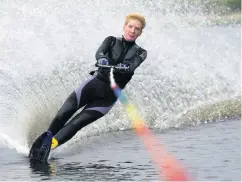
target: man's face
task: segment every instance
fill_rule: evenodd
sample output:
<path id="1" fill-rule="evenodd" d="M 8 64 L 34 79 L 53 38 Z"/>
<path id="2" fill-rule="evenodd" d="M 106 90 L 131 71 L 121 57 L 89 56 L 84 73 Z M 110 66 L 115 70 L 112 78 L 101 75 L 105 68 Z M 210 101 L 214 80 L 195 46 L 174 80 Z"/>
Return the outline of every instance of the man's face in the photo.
<path id="1" fill-rule="evenodd" d="M 124 26 L 124 36 L 125 40 L 130 41 L 134 41 L 141 35 L 142 31 L 142 23 L 138 20 L 133 19 L 132 21 L 132 19 L 125 25 Z"/>

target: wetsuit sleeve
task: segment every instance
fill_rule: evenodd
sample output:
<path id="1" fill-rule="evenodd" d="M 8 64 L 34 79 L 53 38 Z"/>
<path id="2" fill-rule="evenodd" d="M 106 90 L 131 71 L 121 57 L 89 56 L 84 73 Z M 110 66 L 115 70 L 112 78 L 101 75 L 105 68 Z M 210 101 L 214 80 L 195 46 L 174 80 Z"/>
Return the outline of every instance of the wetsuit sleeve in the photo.
<path id="1" fill-rule="evenodd" d="M 134 72 L 137 67 L 146 59 L 147 55 L 147 51 L 145 49 L 139 48 L 141 49 L 137 51 L 136 55 L 131 62 L 131 64 L 129 66 L 129 72 Z"/>
<path id="2" fill-rule="evenodd" d="M 98 49 L 95 55 L 96 60 L 100 59 L 101 58 L 108 58 L 105 56 L 106 54 L 113 45 L 113 44 L 115 40 L 115 38 L 111 36 L 110 36 L 106 38 L 105 39 L 101 45 Z"/>

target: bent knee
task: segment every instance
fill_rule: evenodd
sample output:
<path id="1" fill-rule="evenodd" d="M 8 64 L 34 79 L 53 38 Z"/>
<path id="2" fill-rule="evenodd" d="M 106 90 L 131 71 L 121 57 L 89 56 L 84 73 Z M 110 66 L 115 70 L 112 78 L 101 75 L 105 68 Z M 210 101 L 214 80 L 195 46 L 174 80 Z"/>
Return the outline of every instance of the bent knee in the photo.
<path id="1" fill-rule="evenodd" d="M 103 115 L 107 114 L 111 109 L 112 108 L 114 104 L 110 105 L 112 106 L 104 107 L 88 107 L 84 109 L 88 111 L 89 110 L 90 111 L 91 110 L 96 111 L 102 114 Z"/>

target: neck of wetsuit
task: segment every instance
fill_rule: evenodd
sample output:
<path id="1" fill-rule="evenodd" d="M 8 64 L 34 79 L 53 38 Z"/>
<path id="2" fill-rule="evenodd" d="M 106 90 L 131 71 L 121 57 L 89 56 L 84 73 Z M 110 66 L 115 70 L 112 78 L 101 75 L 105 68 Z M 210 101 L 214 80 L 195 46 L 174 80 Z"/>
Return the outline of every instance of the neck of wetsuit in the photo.
<path id="1" fill-rule="evenodd" d="M 133 45 L 134 45 L 135 41 L 130 41 L 126 40 L 122 35 L 122 42 L 124 46 L 125 49 L 127 46 L 130 47 Z"/>

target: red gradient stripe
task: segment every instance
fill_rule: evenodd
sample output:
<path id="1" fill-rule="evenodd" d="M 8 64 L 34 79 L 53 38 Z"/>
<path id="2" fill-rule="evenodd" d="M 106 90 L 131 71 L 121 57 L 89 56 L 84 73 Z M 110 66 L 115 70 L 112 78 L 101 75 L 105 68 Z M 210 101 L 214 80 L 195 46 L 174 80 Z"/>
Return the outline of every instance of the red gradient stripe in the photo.
<path id="1" fill-rule="evenodd" d="M 142 140 L 147 149 L 150 153 L 154 163 L 155 163 L 158 168 L 158 170 L 160 173 L 161 179 L 163 179 L 166 181 L 187 181 L 189 180 L 188 173 L 185 168 L 183 168 L 179 161 L 170 153 L 165 149 L 164 145 L 161 145 L 152 132 L 148 128 L 145 124 L 145 123 L 140 116 L 136 108 L 128 102 L 128 100 L 122 91 L 115 82 L 115 81 L 112 74 L 112 69 L 111 71 L 110 79 L 111 83 L 111 87 L 116 95 L 119 99 L 121 103 L 125 106 L 127 113 L 130 119 L 131 120 L 136 133 Z"/>

